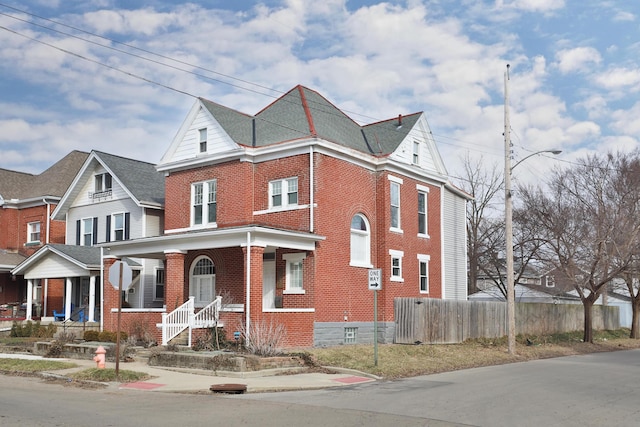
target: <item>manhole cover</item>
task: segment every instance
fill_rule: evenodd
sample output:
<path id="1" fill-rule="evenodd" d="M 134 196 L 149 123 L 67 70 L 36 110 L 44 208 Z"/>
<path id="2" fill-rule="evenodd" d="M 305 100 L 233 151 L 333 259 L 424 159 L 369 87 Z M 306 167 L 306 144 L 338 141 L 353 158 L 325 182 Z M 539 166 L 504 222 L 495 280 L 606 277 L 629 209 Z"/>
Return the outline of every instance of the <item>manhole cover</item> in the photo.
<path id="1" fill-rule="evenodd" d="M 244 384 L 215 384 L 210 387 L 210 391 L 217 393 L 238 394 L 242 394 L 246 392 L 247 386 Z"/>

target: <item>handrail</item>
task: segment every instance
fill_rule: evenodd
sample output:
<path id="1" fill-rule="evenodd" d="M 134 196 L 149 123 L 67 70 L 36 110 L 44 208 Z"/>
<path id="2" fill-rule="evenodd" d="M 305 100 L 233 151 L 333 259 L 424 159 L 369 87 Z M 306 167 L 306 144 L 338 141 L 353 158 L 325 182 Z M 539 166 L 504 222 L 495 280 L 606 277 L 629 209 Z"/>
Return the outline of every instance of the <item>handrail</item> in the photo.
<path id="1" fill-rule="evenodd" d="M 195 297 L 190 296 L 187 302 L 183 304 L 170 313 L 162 313 L 162 345 L 167 345 L 169 341 L 175 337 L 188 327 L 190 327 L 194 311 L 194 301 Z"/>
<path id="2" fill-rule="evenodd" d="M 217 326 L 222 304 L 222 297 L 217 295 L 216 299 L 203 308 L 197 314 L 195 311 L 194 297 L 190 296 L 188 301 L 183 304 L 170 313 L 162 313 L 162 345 L 167 345 L 169 341 L 177 336 L 186 329 L 189 328 L 189 332 L 188 345 L 191 346 L 191 328 L 207 328 Z"/>
<path id="3" fill-rule="evenodd" d="M 217 296 L 215 300 L 201 310 L 195 314 L 193 327 L 200 327 L 204 328 L 217 326 L 219 319 L 219 314 L 221 310 L 222 300 L 222 296 Z"/>

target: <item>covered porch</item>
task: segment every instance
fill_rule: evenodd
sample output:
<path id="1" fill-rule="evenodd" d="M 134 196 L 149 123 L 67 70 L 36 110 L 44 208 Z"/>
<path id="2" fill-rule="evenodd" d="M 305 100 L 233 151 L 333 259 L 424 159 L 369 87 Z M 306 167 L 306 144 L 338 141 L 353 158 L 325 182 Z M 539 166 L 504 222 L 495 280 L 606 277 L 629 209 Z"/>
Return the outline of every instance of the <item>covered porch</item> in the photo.
<path id="1" fill-rule="evenodd" d="M 96 322 L 101 320 L 101 248 L 52 244 L 46 245 L 13 269 L 11 273 L 15 275 L 23 275 L 26 281 L 25 320 L 31 320 L 35 318 L 52 321 L 69 321 Z"/>
<path id="2" fill-rule="evenodd" d="M 284 325 L 288 332 L 284 346 L 312 345 L 314 311 L 314 259 L 316 244 L 324 238 L 314 234 L 257 226 L 219 229 L 167 234 L 163 236 L 112 243 L 105 247 L 105 275 L 116 260 L 126 257 L 163 259 L 165 267 L 164 313 L 121 312 L 122 322 L 126 325 L 144 320 L 149 327 L 153 326 L 159 343 L 166 337 L 167 322 L 162 319 L 177 309 L 193 306 L 195 314 L 207 310 L 217 311 L 220 316 L 218 326 L 223 325 L 230 340 L 234 332 L 251 330 L 252 325 L 264 321 Z M 118 294 L 111 286 L 105 286 L 105 329 L 116 330 Z M 189 321 L 184 321 L 184 329 L 190 329 Z"/>

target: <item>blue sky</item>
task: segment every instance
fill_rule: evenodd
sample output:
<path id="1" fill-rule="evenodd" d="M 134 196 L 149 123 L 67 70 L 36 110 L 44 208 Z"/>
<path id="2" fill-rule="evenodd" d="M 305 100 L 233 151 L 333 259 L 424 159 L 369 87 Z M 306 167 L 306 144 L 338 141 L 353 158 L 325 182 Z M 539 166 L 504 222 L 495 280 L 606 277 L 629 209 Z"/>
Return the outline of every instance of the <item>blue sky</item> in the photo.
<path id="1" fill-rule="evenodd" d="M 517 169 L 522 178 L 543 174 L 547 168 L 569 162 L 590 153 L 635 149 L 640 138 L 640 3 L 623 1 L 517 0 L 413 0 L 380 2 L 339 0 L 312 1 L 181 1 L 45 0 L 26 1 L 0 0 L 0 168 L 39 173 L 72 150 L 96 149 L 156 163 L 165 152 L 197 95 L 252 115 L 299 83 L 318 91 L 362 124 L 424 110 L 451 176 L 460 175 L 461 158 L 467 155 L 501 166 L 504 154 L 504 72 L 510 63 L 510 105 L 514 161 L 538 150 L 558 148 L 564 152 L 554 161 L 537 155 Z"/>

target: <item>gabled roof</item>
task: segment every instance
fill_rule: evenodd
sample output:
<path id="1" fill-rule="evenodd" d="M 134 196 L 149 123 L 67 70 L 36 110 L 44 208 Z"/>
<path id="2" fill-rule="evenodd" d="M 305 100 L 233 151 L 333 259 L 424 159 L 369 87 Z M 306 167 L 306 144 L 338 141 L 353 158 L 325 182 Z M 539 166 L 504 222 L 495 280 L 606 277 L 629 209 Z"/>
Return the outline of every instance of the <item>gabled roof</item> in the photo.
<path id="1" fill-rule="evenodd" d="M 159 208 L 164 207 L 164 175 L 157 171 L 154 164 L 118 156 L 94 150 L 89 154 L 81 168 L 77 172 L 73 181 L 52 214 L 53 219 L 64 220 L 64 214 L 68 210 L 92 172 L 92 167 L 96 162 L 102 165 L 112 176 L 113 180 L 119 183 L 137 205 Z"/>
<path id="2" fill-rule="evenodd" d="M 252 117 L 199 97 L 200 101 L 230 137 L 238 144 L 261 147 L 277 143 L 306 138 L 315 137 L 339 144 L 358 151 L 375 155 L 387 155 L 393 152 L 404 139 L 422 114 L 418 113 L 403 117 L 404 126 L 398 126 L 397 118 L 364 126 L 361 126 L 317 92 L 302 86 L 298 85 Z"/>
<path id="3" fill-rule="evenodd" d="M 122 157 L 102 152 L 94 151 L 98 159 L 102 161 L 105 167 L 110 170 L 113 176 L 118 179 L 125 188 L 130 191 L 134 198 L 141 204 L 164 205 L 164 175 L 157 171 L 154 164 L 149 163 Z"/>
<path id="4" fill-rule="evenodd" d="M 0 195 L 6 202 L 13 199 L 21 200 L 32 199 L 46 196 L 59 198 L 63 196 L 68 187 L 72 182 L 76 174 L 90 153 L 78 151 L 71 152 L 39 175 L 36 175 L 3 169 L 0 169 Z"/>
<path id="5" fill-rule="evenodd" d="M 24 275 L 26 271 L 49 254 L 52 253 L 76 265 L 81 268 L 88 270 L 95 270 L 101 268 L 101 249 L 97 247 L 81 246 L 58 244 L 47 244 L 40 249 L 13 269 L 11 273 L 15 275 Z"/>

